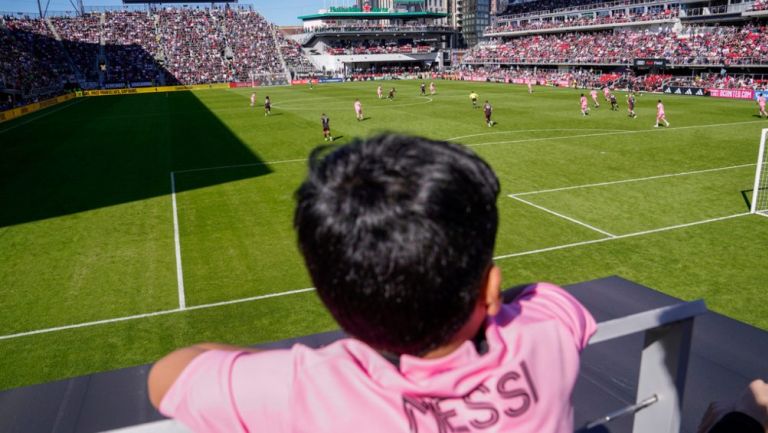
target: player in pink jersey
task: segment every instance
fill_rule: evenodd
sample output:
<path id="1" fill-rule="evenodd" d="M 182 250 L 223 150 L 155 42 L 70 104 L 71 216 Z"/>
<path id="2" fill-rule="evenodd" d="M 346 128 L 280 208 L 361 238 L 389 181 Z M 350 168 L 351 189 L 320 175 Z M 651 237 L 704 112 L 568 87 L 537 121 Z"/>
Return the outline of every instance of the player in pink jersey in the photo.
<path id="1" fill-rule="evenodd" d="M 598 99 L 598 94 L 597 90 L 593 89 L 590 92 L 591 100 L 592 98 L 593 102 L 595 108 L 599 108 L 600 106 Z"/>
<path id="2" fill-rule="evenodd" d="M 356 99 L 354 104 L 354 108 L 357 120 L 360 121 L 364 120 L 362 106 L 361 102 L 357 99 Z"/>
<path id="3" fill-rule="evenodd" d="M 492 260 L 498 221 L 497 201 L 500 185 L 491 168 L 470 150 L 458 144 L 397 135 L 384 135 L 351 143 L 329 153 L 320 149 L 313 151 L 307 177 L 297 192 L 294 220 L 300 248 L 319 298 L 350 337 L 317 350 L 298 345 L 288 350 L 258 350 L 215 344 L 202 344 L 179 350 L 158 361 L 149 374 L 149 396 L 154 405 L 195 432 L 250 432 L 383 433 L 402 432 L 423 433 L 459 431 L 556 433 L 574 431 L 571 395 L 579 371 L 579 355 L 596 329 L 594 319 L 571 294 L 552 284 L 538 283 L 501 296 L 501 272 Z"/>
<path id="4" fill-rule="evenodd" d="M 581 111 L 582 115 L 585 116 L 589 114 L 589 110 L 588 103 L 586 96 L 582 93 L 580 97 L 580 101 Z"/>
<path id="5" fill-rule="evenodd" d="M 533 82 L 533 78 L 528 78 L 527 82 L 528 92 L 530 94 L 534 93 L 533 92 L 533 87 L 532 89 Z"/>
<path id="6" fill-rule="evenodd" d="M 435 95 L 436 93 L 436 87 L 434 82 L 430 82 L 430 87 L 429 85 L 431 95 Z"/>
<path id="7" fill-rule="evenodd" d="M 256 100 L 256 94 L 255 92 L 251 94 L 250 99 L 250 106 L 253 107 L 255 106 Z"/>
<path id="8" fill-rule="evenodd" d="M 606 85 L 607 86 L 603 87 L 603 94 L 606 101 L 609 101 L 610 94 L 611 92 L 610 87 Z"/>
<path id="9" fill-rule="evenodd" d="M 760 95 L 757 99 L 757 103 L 759 108 L 759 115 L 762 117 L 768 117 L 768 112 L 766 112 L 766 100 L 765 93 L 761 93 Z"/>
<path id="10" fill-rule="evenodd" d="M 666 127 L 669 127 L 670 125 L 665 116 L 665 109 L 663 104 L 661 100 L 659 98 L 657 105 L 657 110 L 656 123 L 654 127 L 658 128 L 660 123 L 658 122 L 663 121 Z"/>
<path id="11" fill-rule="evenodd" d="M 378 99 L 382 99 L 383 95 L 382 91 L 382 87 L 380 84 L 377 88 L 377 95 Z"/>

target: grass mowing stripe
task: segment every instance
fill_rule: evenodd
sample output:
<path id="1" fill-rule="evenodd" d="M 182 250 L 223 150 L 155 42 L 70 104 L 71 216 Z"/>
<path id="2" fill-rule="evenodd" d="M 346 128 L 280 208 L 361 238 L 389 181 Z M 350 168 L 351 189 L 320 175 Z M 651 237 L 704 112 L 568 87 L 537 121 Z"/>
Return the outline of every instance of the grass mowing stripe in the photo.
<path id="1" fill-rule="evenodd" d="M 64 109 L 75 105 L 83 101 L 83 99 L 75 99 L 70 103 L 65 102 L 63 105 L 45 112 L 41 113 L 33 118 L 28 119 L 23 122 L 19 123 L 7 128 L 0 130 L 0 134 L 7 132 L 16 128 L 30 123 L 31 122 L 38 120 L 51 114 L 55 113 Z"/>
<path id="2" fill-rule="evenodd" d="M 528 205 L 534 207 L 543 211 L 572 222 L 597 232 L 612 238 L 617 236 L 608 232 L 573 218 L 560 213 L 554 211 L 544 207 L 530 202 L 520 198 L 514 195 L 509 195 L 509 197 Z"/>
<path id="3" fill-rule="evenodd" d="M 525 195 L 541 194 L 543 193 L 565 191 L 569 190 L 602 186 L 643 181 L 664 178 L 681 176 L 704 173 L 721 171 L 752 166 L 757 165 L 754 163 L 750 163 L 744 164 L 723 167 L 676 173 L 667 174 L 645 177 L 603 182 L 579 185 L 557 188 L 508 194 L 509 198 L 514 198 Z"/>
<path id="4" fill-rule="evenodd" d="M 113 323 L 189 311 L 212 308 L 223 306 L 303 293 L 314 291 L 316 288 L 304 288 L 232 300 L 192 306 L 182 309 L 164 310 L 155 312 L 75 324 L 0 336 L 0 341 L 40 334 Z M 750 213 L 741 213 L 732 215 L 687 223 L 639 232 L 592 240 L 509 254 L 502 255 L 493 257 L 493 260 L 500 260 L 527 255 L 535 254 L 620 239 L 635 237 L 672 230 L 750 215 Z"/>

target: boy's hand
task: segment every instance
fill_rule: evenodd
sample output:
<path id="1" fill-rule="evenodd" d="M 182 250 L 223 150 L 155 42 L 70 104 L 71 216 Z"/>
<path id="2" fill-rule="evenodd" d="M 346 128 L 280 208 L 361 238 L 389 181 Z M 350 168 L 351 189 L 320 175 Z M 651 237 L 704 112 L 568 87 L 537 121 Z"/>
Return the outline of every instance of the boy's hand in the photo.
<path id="1" fill-rule="evenodd" d="M 760 379 L 756 379 L 743 391 L 739 398 L 733 401 L 722 401 L 710 403 L 703 417 L 697 433 L 707 433 L 722 417 L 731 412 L 739 412 L 750 416 L 762 425 L 764 430 L 768 433 L 768 384 Z"/>

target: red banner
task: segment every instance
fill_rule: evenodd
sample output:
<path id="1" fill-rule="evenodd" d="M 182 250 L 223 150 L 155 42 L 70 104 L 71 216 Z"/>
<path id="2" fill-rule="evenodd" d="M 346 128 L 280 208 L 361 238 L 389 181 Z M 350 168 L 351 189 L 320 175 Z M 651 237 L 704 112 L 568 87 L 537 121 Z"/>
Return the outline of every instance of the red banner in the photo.
<path id="1" fill-rule="evenodd" d="M 736 99 L 741 99 L 752 100 L 754 97 L 754 91 L 751 89 L 709 89 L 710 96 L 714 97 Z"/>
<path id="2" fill-rule="evenodd" d="M 259 81 L 256 81 L 252 82 L 230 82 L 229 85 L 230 88 L 236 88 L 253 87 L 253 85 L 258 86 L 260 85 Z"/>

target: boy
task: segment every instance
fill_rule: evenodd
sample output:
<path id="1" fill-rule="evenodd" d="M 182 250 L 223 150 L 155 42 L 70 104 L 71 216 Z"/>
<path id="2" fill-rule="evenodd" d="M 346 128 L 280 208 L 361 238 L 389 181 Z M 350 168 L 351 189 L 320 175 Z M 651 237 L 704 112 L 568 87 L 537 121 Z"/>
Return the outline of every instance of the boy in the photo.
<path id="1" fill-rule="evenodd" d="M 256 94 L 255 92 L 251 94 L 250 99 L 250 107 L 254 107 L 256 102 Z"/>
<path id="2" fill-rule="evenodd" d="M 492 112 L 492 107 L 488 100 L 486 100 L 483 109 L 485 117 L 486 125 L 487 123 L 488 127 L 492 127 L 493 125 L 493 121 L 491 120 Z"/>
<path id="3" fill-rule="evenodd" d="M 628 117 L 632 118 L 636 118 L 636 114 L 634 110 L 636 100 L 633 92 L 631 92 L 627 95 L 628 113 Z"/>
<path id="4" fill-rule="evenodd" d="M 389 91 L 387 100 L 393 101 L 395 96 L 395 93 L 396 91 L 394 87 L 392 87 Z"/>
<path id="5" fill-rule="evenodd" d="M 434 82 L 431 82 L 430 85 L 430 95 L 435 95 L 436 93 L 436 87 Z"/>
<path id="6" fill-rule="evenodd" d="M 362 103 L 357 98 L 354 103 L 354 108 L 357 120 L 360 121 L 364 120 L 362 108 Z"/>
<path id="7" fill-rule="evenodd" d="M 528 78 L 527 83 L 528 93 L 531 94 L 533 93 L 533 86 L 532 88 L 533 82 L 533 78 Z"/>
<path id="8" fill-rule="evenodd" d="M 321 122 L 323 131 L 324 141 L 333 141 L 333 138 L 330 133 L 329 119 L 324 112 L 323 114 L 322 112 L 321 118 Z"/>
<path id="9" fill-rule="evenodd" d="M 569 399 L 579 370 L 579 354 L 596 328 L 593 318 L 570 294 L 551 284 L 541 283 L 523 288 L 510 305 L 500 299 L 501 273 L 492 260 L 498 221 L 499 182 L 490 167 L 470 150 L 457 144 L 389 134 L 356 141 L 333 151 L 319 147 L 310 155 L 309 174 L 298 190 L 294 220 L 299 246 L 319 297 L 343 329 L 351 336 L 316 351 L 299 345 L 289 350 L 260 351 L 216 344 L 203 344 L 176 351 L 156 363 L 149 375 L 149 396 L 154 405 L 195 431 L 240 433 L 249 431 L 366 433 L 471 431 L 552 433 L 573 431 L 573 409 Z"/>
<path id="10" fill-rule="evenodd" d="M 469 96 L 472 102 L 473 109 L 477 108 L 477 104 L 478 94 L 474 93 L 476 92 L 471 92 Z"/>
<path id="11" fill-rule="evenodd" d="M 654 127 L 657 128 L 659 127 L 659 121 L 663 121 L 666 127 L 669 127 L 670 125 L 665 116 L 665 109 L 663 104 L 661 100 L 659 98 L 657 105 L 657 112 L 656 123 Z"/>
<path id="12" fill-rule="evenodd" d="M 585 116 L 589 114 L 589 109 L 587 99 L 583 93 L 582 93 L 580 97 L 581 112 L 583 116 Z"/>
<path id="13" fill-rule="evenodd" d="M 267 116 L 271 114 L 271 101 L 269 97 L 270 96 L 266 96 L 264 104 L 265 114 L 265 116 Z"/>
<path id="14" fill-rule="evenodd" d="M 377 95 L 378 99 L 382 99 L 383 95 L 382 87 L 380 84 L 377 88 Z"/>
<path id="15" fill-rule="evenodd" d="M 423 81 L 420 85 L 420 88 L 421 96 L 426 96 L 426 85 Z"/>

